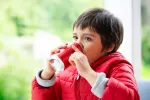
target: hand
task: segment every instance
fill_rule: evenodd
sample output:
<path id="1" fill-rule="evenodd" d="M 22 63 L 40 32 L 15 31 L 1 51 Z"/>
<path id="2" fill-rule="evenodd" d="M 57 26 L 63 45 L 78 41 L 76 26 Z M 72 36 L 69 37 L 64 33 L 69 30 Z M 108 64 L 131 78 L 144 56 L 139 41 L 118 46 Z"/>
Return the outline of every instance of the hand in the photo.
<path id="1" fill-rule="evenodd" d="M 51 63 L 54 61 L 52 60 L 47 60 L 47 64 L 45 68 L 44 69 L 41 74 L 41 78 L 46 80 L 51 79 L 51 78 L 54 74 L 56 71 L 52 68 Z M 64 44 L 66 45 L 62 45 L 55 49 L 50 52 L 50 56 L 54 54 L 60 54 L 58 53 L 62 52 L 62 50 L 66 49 L 68 45 L 69 44 Z"/>
<path id="2" fill-rule="evenodd" d="M 94 84 L 95 80 L 96 80 L 97 76 L 96 72 L 92 69 L 90 65 L 86 56 L 86 55 L 83 54 L 78 48 L 73 45 L 72 48 L 76 51 L 70 56 L 69 61 L 70 63 L 77 68 L 78 73 L 87 80 L 92 82 L 89 82 L 91 85 Z"/>
<path id="3" fill-rule="evenodd" d="M 68 47 L 68 43 L 64 44 L 66 45 L 62 45 L 53 50 L 51 50 L 50 55 L 57 54 L 58 54 L 64 50 Z"/>

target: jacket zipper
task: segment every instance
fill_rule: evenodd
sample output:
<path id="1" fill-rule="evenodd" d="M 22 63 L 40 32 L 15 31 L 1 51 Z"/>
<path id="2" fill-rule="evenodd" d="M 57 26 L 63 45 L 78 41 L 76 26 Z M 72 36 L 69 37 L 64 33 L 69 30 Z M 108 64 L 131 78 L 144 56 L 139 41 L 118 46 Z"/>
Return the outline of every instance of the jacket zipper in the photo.
<path id="1" fill-rule="evenodd" d="M 80 100 L 81 99 L 80 96 L 80 75 L 78 74 L 75 81 L 76 83 L 75 90 L 76 96 L 76 100 Z"/>
<path id="2" fill-rule="evenodd" d="M 76 79 L 77 81 L 80 77 L 80 74 L 78 74 Z"/>

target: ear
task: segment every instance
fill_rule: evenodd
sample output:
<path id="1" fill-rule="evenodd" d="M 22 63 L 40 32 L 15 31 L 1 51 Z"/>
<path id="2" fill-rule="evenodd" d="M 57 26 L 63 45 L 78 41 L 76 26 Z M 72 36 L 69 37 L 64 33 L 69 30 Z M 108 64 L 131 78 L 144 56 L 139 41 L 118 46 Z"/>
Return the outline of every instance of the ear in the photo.
<path id="1" fill-rule="evenodd" d="M 111 47 L 106 50 L 107 53 L 111 52 L 114 48 L 115 46 L 116 45 L 112 44 Z"/>

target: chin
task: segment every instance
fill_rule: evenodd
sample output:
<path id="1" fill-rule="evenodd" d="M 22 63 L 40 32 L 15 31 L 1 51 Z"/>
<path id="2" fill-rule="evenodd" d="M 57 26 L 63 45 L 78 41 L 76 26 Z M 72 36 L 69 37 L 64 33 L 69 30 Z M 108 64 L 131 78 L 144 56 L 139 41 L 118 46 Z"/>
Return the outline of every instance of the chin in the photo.
<path id="1" fill-rule="evenodd" d="M 88 60 L 88 61 L 90 65 L 96 61 L 97 60 Z"/>
<path id="2" fill-rule="evenodd" d="M 103 56 L 98 56 L 100 57 L 96 57 L 91 60 L 89 60 L 90 65 L 91 64 L 98 60 L 98 59 L 102 57 Z"/>

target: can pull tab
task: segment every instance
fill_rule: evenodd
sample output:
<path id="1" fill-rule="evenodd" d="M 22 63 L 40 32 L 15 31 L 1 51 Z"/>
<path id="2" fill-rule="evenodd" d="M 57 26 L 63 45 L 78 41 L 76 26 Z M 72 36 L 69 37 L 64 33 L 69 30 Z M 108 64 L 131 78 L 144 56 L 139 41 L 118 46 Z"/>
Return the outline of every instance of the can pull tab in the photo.
<path id="1" fill-rule="evenodd" d="M 76 79 L 77 81 L 80 77 L 80 74 L 79 73 Z"/>

